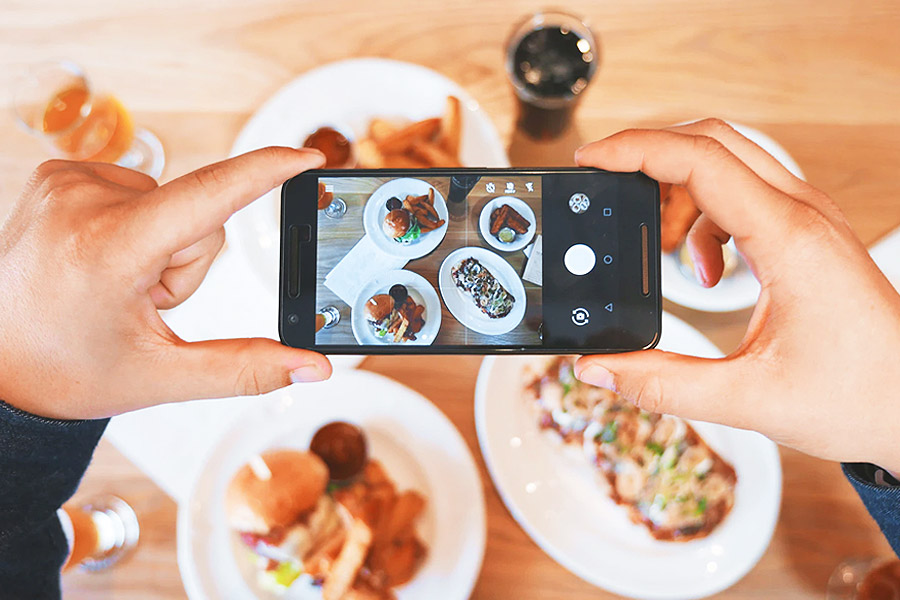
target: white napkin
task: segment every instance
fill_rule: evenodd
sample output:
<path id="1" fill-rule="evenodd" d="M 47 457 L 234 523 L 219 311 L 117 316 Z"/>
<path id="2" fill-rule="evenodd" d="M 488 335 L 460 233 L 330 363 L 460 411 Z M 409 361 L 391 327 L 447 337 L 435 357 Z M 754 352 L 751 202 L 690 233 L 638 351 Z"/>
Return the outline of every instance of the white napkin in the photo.
<path id="1" fill-rule="evenodd" d="M 346 303 L 352 307 L 357 296 L 364 285 L 377 275 L 389 271 L 403 268 L 408 261 L 404 259 L 386 253 L 377 247 L 367 234 L 344 256 L 326 277 L 324 284 Z"/>
<path id="2" fill-rule="evenodd" d="M 523 279 L 542 287 L 542 235 L 538 235 L 534 243 L 526 251 L 528 258 L 523 275 Z"/>

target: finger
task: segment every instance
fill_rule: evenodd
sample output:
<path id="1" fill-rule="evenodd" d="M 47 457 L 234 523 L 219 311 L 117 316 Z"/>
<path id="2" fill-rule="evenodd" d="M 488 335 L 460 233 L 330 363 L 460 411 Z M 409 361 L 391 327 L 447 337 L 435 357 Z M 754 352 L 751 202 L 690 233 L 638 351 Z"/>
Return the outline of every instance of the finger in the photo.
<path id="1" fill-rule="evenodd" d="M 155 179 L 143 173 L 116 165 L 107 163 L 91 162 L 79 163 L 80 168 L 110 182 L 135 190 L 143 192 L 148 192 L 156 189 L 158 185 Z"/>
<path id="2" fill-rule="evenodd" d="M 671 131 L 682 133 L 707 136 L 716 139 L 770 185 L 795 198 L 818 209 L 837 222 L 846 223 L 845 218 L 835 203 L 826 195 L 792 173 L 774 157 L 758 145 L 741 134 L 726 122 L 720 119 L 705 119 L 691 123 L 667 128 Z"/>
<path id="3" fill-rule="evenodd" d="M 746 425 L 743 404 L 740 397 L 742 387 L 734 384 L 737 380 L 734 364 L 730 359 L 704 359 L 655 350 L 622 354 L 582 357 L 576 362 L 575 373 L 581 381 L 615 391 L 644 410 L 657 413 L 673 414 L 686 418 L 723 423 L 739 427 Z"/>
<path id="4" fill-rule="evenodd" d="M 720 142 L 733 154 L 764 180 L 774 187 L 790 195 L 808 190 L 811 186 L 795 176 L 776 159 L 755 143 L 742 135 L 726 122 L 720 119 L 704 119 L 699 121 L 667 128 L 667 130 L 684 134 L 708 136 Z"/>
<path id="5" fill-rule="evenodd" d="M 211 265 L 223 246 L 225 239 L 225 233 L 223 228 L 219 228 L 214 233 L 185 249 L 173 255 L 168 266 L 160 275 L 160 280 L 149 289 L 150 298 L 158 309 L 170 309 L 180 304 L 194 293 L 204 279 Z"/>
<path id="6" fill-rule="evenodd" d="M 576 152 L 576 160 L 581 165 L 622 172 L 642 171 L 657 180 L 686 186 L 698 207 L 740 243 L 746 244 L 750 254 L 762 256 L 773 251 L 772 239 L 787 239 L 791 232 L 790 224 L 792 199 L 766 183 L 719 142 L 707 136 L 693 136 L 664 130 L 627 130 L 583 147 Z"/>
<path id="7" fill-rule="evenodd" d="M 267 147 L 210 165 L 178 178 L 145 195 L 142 210 L 137 211 L 134 228 L 142 231 L 142 238 L 152 245 L 152 250 L 174 253 L 205 237 L 223 225 L 230 215 L 291 177 L 309 169 L 320 167 L 324 164 L 324 156 L 316 150 L 279 147 Z"/>
<path id="8" fill-rule="evenodd" d="M 712 287 L 720 281 L 724 270 L 724 264 L 722 246 L 728 242 L 731 236 L 704 214 L 699 217 L 693 224 L 686 237 L 686 242 L 698 281 L 705 287 Z"/>
<path id="9" fill-rule="evenodd" d="M 332 369 L 327 357 L 314 352 L 290 348 L 270 339 L 254 338 L 250 339 L 215 340 L 180 344 L 172 355 L 166 392 L 174 399 L 183 400 L 227 397 L 262 394 L 284 387 L 292 383 L 320 381 L 330 377 Z"/>

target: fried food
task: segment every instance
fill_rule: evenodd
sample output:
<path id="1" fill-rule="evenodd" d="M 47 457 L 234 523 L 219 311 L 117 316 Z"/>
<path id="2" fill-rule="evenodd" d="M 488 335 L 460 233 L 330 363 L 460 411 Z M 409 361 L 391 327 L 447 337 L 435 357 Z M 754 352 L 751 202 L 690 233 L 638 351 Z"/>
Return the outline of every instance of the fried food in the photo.
<path id="1" fill-rule="evenodd" d="M 505 204 L 491 212 L 490 221 L 490 234 L 497 236 L 503 227 L 508 227 L 514 230 L 518 234 L 525 234 L 531 225 L 530 221 L 526 219 L 517 211 L 508 204 Z"/>
<path id="2" fill-rule="evenodd" d="M 357 165 L 361 168 L 413 168 L 456 167 L 461 166 L 459 154 L 461 136 L 462 114 L 461 104 L 458 98 L 450 96 L 447 100 L 444 112 L 441 117 L 430 117 L 422 120 L 404 124 L 379 117 L 371 119 L 367 129 L 367 137 L 361 139 L 356 142 Z"/>
<path id="3" fill-rule="evenodd" d="M 461 103 L 459 99 L 453 96 L 448 96 L 444 114 L 441 125 L 440 138 L 440 145 L 446 153 L 452 156 L 459 156 L 461 136 Z"/>

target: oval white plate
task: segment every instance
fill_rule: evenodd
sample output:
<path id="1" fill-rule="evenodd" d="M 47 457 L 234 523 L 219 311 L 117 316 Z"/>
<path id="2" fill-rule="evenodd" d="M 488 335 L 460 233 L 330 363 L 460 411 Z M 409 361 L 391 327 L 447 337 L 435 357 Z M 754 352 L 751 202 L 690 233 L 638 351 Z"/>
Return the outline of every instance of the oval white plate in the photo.
<path id="1" fill-rule="evenodd" d="M 428 548 L 427 559 L 413 580 L 395 591 L 401 600 L 468 599 L 479 572 L 485 545 L 485 509 L 482 486 L 473 457 L 453 424 L 427 399 L 396 382 L 373 373 L 351 371 L 326 382 L 296 386 L 253 400 L 252 407 L 236 427 L 224 435 L 211 453 L 185 504 L 178 506 L 178 562 L 187 593 L 192 600 L 247 599 L 268 597 L 246 583 L 232 546 L 234 539 L 225 522 L 224 494 L 232 474 L 254 454 L 273 447 L 306 448 L 314 432 L 326 422 L 344 420 L 359 424 L 366 432 L 372 457 L 382 462 L 391 477 L 401 489 L 413 488 L 423 493 L 429 502 L 418 529 Z"/>
<path id="2" fill-rule="evenodd" d="M 479 229 L 484 240 L 493 247 L 501 251 L 508 252 L 518 251 L 526 247 L 534 237 L 536 230 L 536 218 L 532 209 L 527 203 L 518 198 L 510 196 L 500 196 L 489 201 L 482 210 L 479 217 Z M 525 234 L 517 234 L 513 242 L 505 243 L 490 233 L 490 215 L 493 210 L 505 204 L 509 205 L 531 223 Z"/>
<path id="3" fill-rule="evenodd" d="M 393 270 L 379 275 L 363 286 L 354 304 L 351 314 L 351 327 L 358 343 L 368 345 L 393 345 L 394 342 L 376 336 L 365 314 L 364 305 L 374 294 L 387 293 L 393 284 L 401 284 L 407 287 L 409 294 L 417 304 L 424 304 L 425 308 L 423 315 L 425 323 L 422 329 L 417 333 L 414 341 L 400 342 L 404 345 L 429 345 L 433 343 L 439 332 L 441 321 L 441 303 L 433 286 L 422 275 L 406 270 Z"/>
<path id="4" fill-rule="evenodd" d="M 447 308 L 458 321 L 471 330 L 488 335 L 497 335 L 507 333 L 516 327 L 524 318 L 526 306 L 526 298 L 524 286 L 518 274 L 506 260 L 489 250 L 478 247 L 464 247 L 451 252 L 442 263 L 438 275 L 438 279 L 441 295 Z M 475 304 L 470 295 L 457 287 L 451 276 L 451 268 L 464 259 L 471 257 L 480 261 L 515 299 L 512 310 L 505 317 L 493 319 L 484 314 Z"/>
<path id="5" fill-rule="evenodd" d="M 251 117 L 238 136 L 231 150 L 232 156 L 270 145 L 300 146 L 309 134 L 325 123 L 349 129 L 355 139 L 363 136 L 372 117 L 415 120 L 442 115 L 448 94 L 460 98 L 463 110 L 460 158 L 463 165 L 473 167 L 509 167 L 509 162 L 502 141 L 493 124 L 474 98 L 455 82 L 434 71 L 418 65 L 380 58 L 361 58 L 336 62 L 306 72 L 284 86 Z M 227 227 L 229 243 L 246 255 L 254 271 L 270 294 L 277 299 L 278 289 L 280 223 L 280 188 L 276 188 L 232 217 Z"/>
<path id="6" fill-rule="evenodd" d="M 727 312 L 740 310 L 753 306 L 758 298 L 761 287 L 742 257 L 734 274 L 711 288 L 703 288 L 696 279 L 681 270 L 678 258 L 674 253 L 662 255 L 661 265 L 662 295 L 673 302 L 692 309 L 710 312 Z M 797 163 L 780 144 L 767 135 L 756 129 L 736 123 L 728 123 L 741 134 L 755 143 L 779 161 L 788 170 L 799 178 L 805 180 L 805 176 Z"/>
<path id="7" fill-rule="evenodd" d="M 375 190 L 371 195 L 364 208 L 363 221 L 365 232 L 377 247 L 386 253 L 409 260 L 420 258 L 432 252 L 442 241 L 447 231 L 448 212 L 445 200 L 438 190 L 423 180 L 411 178 L 399 178 L 387 182 Z M 387 212 L 386 203 L 389 198 L 396 197 L 402 201 L 409 195 L 420 196 L 428 193 L 429 189 L 434 190 L 434 207 L 440 219 L 446 221 L 441 227 L 426 233 L 421 233 L 418 239 L 408 244 L 399 243 L 383 232 L 382 224 Z"/>
<path id="8" fill-rule="evenodd" d="M 631 523 L 625 509 L 613 503 L 578 448 L 565 447 L 553 434 L 539 430 L 534 414 L 520 393 L 520 368 L 529 357 L 488 357 L 482 364 L 476 389 L 476 425 L 482 452 L 496 487 L 507 508 L 532 539 L 556 561 L 585 580 L 617 594 L 635 598 L 660 600 L 698 598 L 724 590 L 740 579 L 757 563 L 769 544 L 778 517 L 781 493 L 781 468 L 777 446 L 760 434 L 702 422 L 691 422 L 700 435 L 736 469 L 738 479 L 735 504 L 727 519 L 707 538 L 686 542 L 662 542 L 654 540 L 643 526 Z M 695 329 L 664 312 L 660 348 L 707 357 L 721 356 L 719 351 Z"/>

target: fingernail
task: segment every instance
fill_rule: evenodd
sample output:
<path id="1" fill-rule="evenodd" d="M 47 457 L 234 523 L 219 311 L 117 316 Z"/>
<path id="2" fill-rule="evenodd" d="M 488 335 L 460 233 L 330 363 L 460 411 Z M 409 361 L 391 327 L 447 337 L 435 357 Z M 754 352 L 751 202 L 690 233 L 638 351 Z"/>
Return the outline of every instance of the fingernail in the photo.
<path id="1" fill-rule="evenodd" d="M 296 368 L 290 372 L 290 380 L 294 383 L 304 383 L 322 381 L 325 377 L 325 375 L 321 369 L 315 364 L 309 364 Z"/>
<path id="2" fill-rule="evenodd" d="M 584 145 L 580 147 L 575 151 L 574 156 L 576 163 L 580 160 L 582 154 L 587 145 Z"/>
<path id="3" fill-rule="evenodd" d="M 609 389 L 613 389 L 614 385 L 614 375 L 607 369 L 601 365 L 593 364 L 587 367 L 576 374 L 578 379 L 586 383 Z"/>

